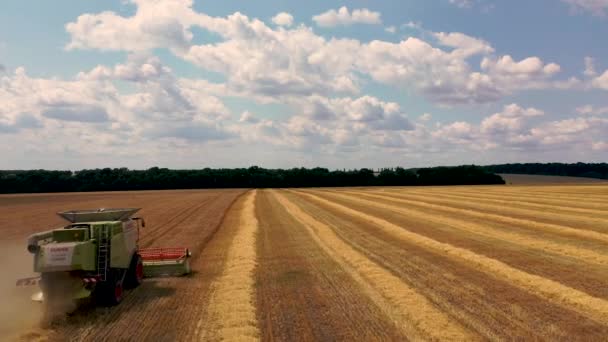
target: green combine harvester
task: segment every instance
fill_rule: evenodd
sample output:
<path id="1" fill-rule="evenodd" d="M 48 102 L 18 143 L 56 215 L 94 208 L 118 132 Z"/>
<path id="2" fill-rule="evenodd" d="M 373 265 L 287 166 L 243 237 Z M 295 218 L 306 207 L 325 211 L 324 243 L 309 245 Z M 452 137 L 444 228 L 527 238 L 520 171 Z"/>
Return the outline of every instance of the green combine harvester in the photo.
<path id="1" fill-rule="evenodd" d="M 99 303 L 106 305 L 115 305 L 121 302 L 126 288 L 135 288 L 142 283 L 144 277 L 184 275 L 190 273 L 189 259 L 191 255 L 187 248 L 139 248 L 139 230 L 145 226 L 145 222 L 141 217 L 132 217 L 140 208 L 116 208 L 112 209 L 77 210 L 61 212 L 57 214 L 70 223 L 63 227 L 31 235 L 28 239 L 27 250 L 34 255 L 34 272 L 41 273 L 39 277 L 21 279 L 16 282 L 18 286 L 39 285 L 42 291 L 31 299 L 49 303 L 93 297 Z"/>

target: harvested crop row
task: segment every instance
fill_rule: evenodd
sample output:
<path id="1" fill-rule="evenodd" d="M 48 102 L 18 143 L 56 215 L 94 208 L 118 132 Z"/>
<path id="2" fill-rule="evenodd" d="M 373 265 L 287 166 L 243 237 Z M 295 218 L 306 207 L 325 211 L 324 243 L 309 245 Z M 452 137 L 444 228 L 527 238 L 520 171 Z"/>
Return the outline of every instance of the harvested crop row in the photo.
<path id="1" fill-rule="evenodd" d="M 363 219 L 351 216 L 296 193 L 287 193 L 286 197 L 304 211 L 331 228 L 339 238 L 372 261 L 398 277 L 432 302 L 435 307 L 459 322 L 470 331 L 479 335 L 488 340 L 507 340 L 564 339 L 564 336 L 576 336 L 586 339 L 596 339 L 608 333 L 608 327 L 593 321 L 573 311 L 549 302 L 509 283 L 482 272 L 476 267 L 440 252 L 420 246 L 414 241 L 399 239 Z M 409 228 L 409 224 L 417 224 L 416 220 L 400 222 L 400 226 Z M 376 212 L 358 206 L 356 210 L 369 213 Z"/>
<path id="2" fill-rule="evenodd" d="M 392 234 L 397 238 L 411 242 L 415 242 L 423 246 L 470 263 L 489 274 L 506 280 L 521 288 L 544 298 L 549 301 L 572 309 L 588 317 L 604 324 L 608 324 L 608 301 L 603 300 L 563 285 L 557 282 L 521 271 L 499 261 L 472 252 L 468 250 L 449 245 L 406 230 L 383 219 L 360 212 L 339 204 L 334 203 L 318 196 L 307 193 L 303 194 L 316 201 L 355 217 L 361 218 Z"/>
<path id="3" fill-rule="evenodd" d="M 591 192 L 597 195 L 608 195 L 608 182 L 600 182 L 602 183 L 586 184 L 582 184 L 540 185 L 519 185 L 502 187 L 486 186 L 481 186 L 475 187 L 485 190 L 497 192 L 538 193 L 547 194 L 552 193 L 574 195 L 580 196 L 583 192 Z M 465 188 L 468 186 L 462 186 Z"/>
<path id="4" fill-rule="evenodd" d="M 597 253 L 593 251 L 558 243 L 553 242 L 545 238 L 537 238 L 527 235 L 518 234 L 513 232 L 497 228 L 487 224 L 484 225 L 450 216 L 438 215 L 433 216 L 421 211 L 413 210 L 409 207 L 393 205 L 382 202 L 382 207 L 404 214 L 413 219 L 431 222 L 456 228 L 465 232 L 469 232 L 490 238 L 502 240 L 517 244 L 524 247 L 553 253 L 577 259 L 583 262 L 595 263 L 604 266 L 608 265 L 608 254 Z M 366 198 L 369 193 L 355 192 L 340 192 L 355 195 L 361 198 Z M 394 199 L 391 197 L 368 195 L 373 199 Z M 372 202 L 365 202 L 371 205 Z M 461 217 L 457 215 L 454 217 Z"/>
<path id="5" fill-rule="evenodd" d="M 505 197 L 517 198 L 542 201 L 549 200 L 563 203 L 581 201 L 580 205 L 585 207 L 601 209 L 606 207 L 605 203 L 606 197 L 602 195 L 593 195 L 597 189 L 593 190 L 589 190 L 589 196 L 583 196 L 579 194 L 566 195 L 554 194 L 542 191 L 538 192 L 534 191 L 511 191 L 507 189 L 501 189 L 498 191 L 495 189 L 484 189 L 483 194 Z M 478 189 L 466 188 L 459 188 L 458 191 L 463 193 L 472 194 L 479 193 Z M 593 201 L 597 201 L 599 203 L 604 200 L 604 205 L 594 203 Z M 582 189 L 578 189 L 579 192 L 586 191 Z"/>
<path id="6" fill-rule="evenodd" d="M 258 192 L 254 190 L 248 194 L 244 201 L 234 238 L 229 248 L 224 270 L 221 276 L 212 286 L 212 296 L 207 309 L 208 310 L 206 328 L 204 332 L 199 333 L 201 340 L 237 340 L 241 341 L 252 340 L 258 340 L 259 334 L 257 325 L 254 289 L 254 274 L 256 266 L 256 236 L 258 229 L 258 222 L 255 215 L 255 199 Z"/>
<path id="7" fill-rule="evenodd" d="M 514 201 L 525 201 L 540 204 L 547 204 L 564 207 L 595 210 L 604 211 L 608 210 L 608 205 L 605 200 L 593 200 L 589 198 L 581 199 L 580 198 L 565 200 L 558 197 L 542 193 L 529 195 L 521 193 L 516 193 L 505 191 L 495 191 L 485 188 L 474 189 L 462 187 L 455 187 L 449 190 L 449 194 L 470 196 L 474 197 Z M 407 191 L 420 192 L 426 194 L 441 194 L 446 192 L 445 188 L 439 189 L 418 190 L 414 189 Z M 403 190 L 391 188 L 385 192 L 402 192 Z"/>
<path id="8" fill-rule="evenodd" d="M 403 191 L 398 193 L 408 194 L 410 193 L 422 195 L 430 195 L 436 198 L 458 200 L 462 202 L 466 202 L 470 201 L 478 203 L 490 203 L 508 207 L 522 208 L 527 209 L 535 209 L 535 212 L 558 213 L 583 217 L 587 217 L 592 216 L 608 218 L 608 211 L 572 207 L 571 205 L 563 206 L 553 205 L 519 200 L 508 200 L 492 198 L 486 196 L 482 193 L 475 195 L 460 195 L 450 191 L 445 191 L 440 193 L 436 192 L 430 193 L 422 191 Z M 383 194 L 388 192 L 380 190 Z"/>
<path id="9" fill-rule="evenodd" d="M 270 191 L 265 190 L 259 192 L 256 210 L 260 226 L 260 234 L 258 240 L 258 250 L 259 262 L 257 272 L 257 289 L 258 319 L 263 340 L 293 341 L 342 340 L 407 340 L 401 331 L 374 303 L 367 294 L 338 263 L 319 246 L 302 223 L 289 214 Z"/>
<path id="10" fill-rule="evenodd" d="M 511 187 L 507 188 L 517 191 L 523 191 L 535 193 L 552 194 L 579 195 L 585 192 L 589 192 L 592 194 L 599 196 L 608 196 L 608 182 L 604 181 L 598 183 L 590 184 L 581 184 L 559 185 L 537 186 L 529 186 L 525 187 L 519 186 Z"/>
<path id="11" fill-rule="evenodd" d="M 387 316 L 392 318 L 409 339 L 435 339 L 470 340 L 474 337 L 467 332 L 458 323 L 453 321 L 435 308 L 428 300 L 399 279 L 358 252 L 336 236 L 331 227 L 324 224 L 304 212 L 281 194 L 276 194 L 279 202 L 289 213 L 304 225 L 322 249 L 341 265 L 362 288 L 366 290 L 371 299 L 382 309 Z"/>
<path id="12" fill-rule="evenodd" d="M 404 206 L 387 200 L 365 200 L 362 195 L 338 197 L 330 191 L 320 191 L 315 193 L 331 201 L 374 216 L 379 217 L 403 228 L 431 239 L 471 251 L 489 258 L 498 260 L 510 266 L 528 273 L 557 281 L 567 286 L 584 292 L 596 297 L 608 299 L 608 289 L 605 285 L 605 280 L 608 275 L 607 267 L 601 265 L 549 252 L 542 249 L 533 249 L 508 241 L 486 235 L 482 235 L 467 231 L 467 222 L 502 231 L 509 233 L 527 233 L 514 227 L 500 225 L 495 222 L 490 222 L 482 220 L 464 220 L 461 228 L 454 227 L 444 221 L 445 219 L 460 220 L 456 215 L 443 215 L 435 211 Z M 572 248 L 576 248 L 581 240 L 571 239 L 563 239 L 545 234 L 547 241 L 554 243 L 561 243 Z M 401 209 L 407 209 L 412 210 L 415 217 L 390 209 L 386 205 L 396 205 Z M 591 249 L 596 252 L 603 253 L 604 249 Z M 530 235 L 538 241 L 538 236 Z M 589 247 L 599 247 L 595 245 Z"/>
<path id="13" fill-rule="evenodd" d="M 524 227 L 535 229 L 559 235 L 585 239 L 598 241 L 604 243 L 608 243 L 608 235 L 599 232 L 579 229 L 557 224 L 543 223 L 525 219 L 521 219 L 508 216 L 481 212 L 469 209 L 461 209 L 419 201 L 403 199 L 404 198 L 390 198 L 395 202 L 441 211 L 459 216 L 465 216 L 504 223 Z M 364 196 L 376 198 L 388 198 L 383 196 L 370 194 L 365 194 Z"/>
<path id="14" fill-rule="evenodd" d="M 377 191 L 369 191 L 370 194 L 382 194 L 387 197 L 415 201 L 422 203 L 438 205 L 484 213 L 509 216 L 509 217 L 550 223 L 583 229 L 594 230 L 600 232 L 608 232 L 608 216 L 601 217 L 607 214 L 604 212 L 602 216 L 596 215 L 573 215 L 564 211 L 552 212 L 546 212 L 524 208 L 519 208 L 512 206 L 513 202 L 499 205 L 489 203 L 482 199 L 465 201 L 461 199 L 452 199 L 440 198 L 432 194 L 415 194 L 404 192 L 396 194 Z"/>

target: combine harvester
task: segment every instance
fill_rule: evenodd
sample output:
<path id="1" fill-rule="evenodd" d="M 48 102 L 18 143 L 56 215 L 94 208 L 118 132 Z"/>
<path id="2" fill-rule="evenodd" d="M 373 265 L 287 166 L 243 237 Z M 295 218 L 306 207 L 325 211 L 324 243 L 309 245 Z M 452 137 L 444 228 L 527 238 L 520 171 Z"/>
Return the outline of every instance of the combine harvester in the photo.
<path id="1" fill-rule="evenodd" d="M 141 284 L 144 277 L 167 276 L 178 276 L 190 273 L 189 259 L 191 255 L 187 248 L 139 248 L 139 229 L 145 227 L 145 221 L 138 217 L 132 217 L 140 208 L 118 208 L 114 209 L 79 210 L 61 212 L 57 214 L 71 223 L 63 227 L 35 234 L 28 237 L 27 250 L 34 255 L 34 271 L 41 274 L 37 277 L 17 280 L 17 286 L 39 285 L 42 292 L 33 296 L 33 300 L 50 303 L 72 301 L 91 297 L 103 305 L 116 305 L 122 301 L 125 288 L 135 288 Z"/>

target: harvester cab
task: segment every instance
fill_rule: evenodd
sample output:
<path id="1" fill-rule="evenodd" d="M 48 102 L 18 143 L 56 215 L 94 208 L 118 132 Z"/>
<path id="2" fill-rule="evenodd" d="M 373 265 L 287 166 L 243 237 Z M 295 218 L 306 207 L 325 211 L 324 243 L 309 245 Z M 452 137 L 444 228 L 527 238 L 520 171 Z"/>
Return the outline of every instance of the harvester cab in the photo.
<path id="1" fill-rule="evenodd" d="M 114 305 L 122 301 L 125 288 L 134 288 L 141 284 L 144 277 L 161 276 L 178 276 L 190 273 L 189 259 L 191 255 L 187 248 L 139 248 L 140 229 L 145 227 L 145 221 L 141 218 L 133 216 L 140 208 L 114 208 L 110 209 L 78 210 L 59 212 L 58 215 L 69 222 L 67 226 L 31 235 L 28 239 L 27 250 L 34 255 L 34 272 L 40 273 L 40 277 L 21 279 L 17 281 L 17 285 L 39 285 L 42 291 L 31 299 L 50 302 L 68 299 L 76 300 L 92 296 L 98 301 L 107 305 Z"/>

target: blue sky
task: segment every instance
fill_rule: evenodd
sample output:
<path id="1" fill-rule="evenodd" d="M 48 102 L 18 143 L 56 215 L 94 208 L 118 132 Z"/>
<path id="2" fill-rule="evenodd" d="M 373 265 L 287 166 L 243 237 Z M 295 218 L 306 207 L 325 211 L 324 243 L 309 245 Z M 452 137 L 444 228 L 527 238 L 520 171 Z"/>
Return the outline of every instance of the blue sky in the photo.
<path id="1" fill-rule="evenodd" d="M 608 48 L 603 42 L 608 35 L 608 0 L 493 1 L 489 0 L 373 1 L 231 1 L 149 0 L 32 2 L 11 0 L 0 3 L 0 102 L 5 105 L 0 110 L 0 169 L 31 168 L 70 169 L 113 166 L 144 168 L 156 165 L 175 168 L 259 166 L 272 167 L 324 166 L 329 168 L 415 166 L 540 161 L 606 161 L 608 154 Z"/>

